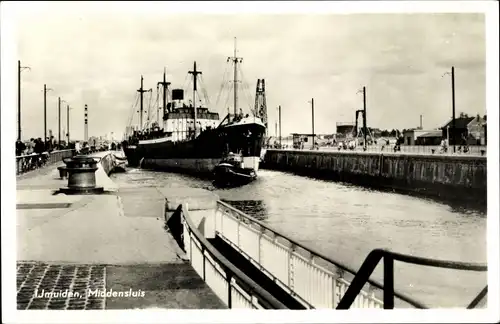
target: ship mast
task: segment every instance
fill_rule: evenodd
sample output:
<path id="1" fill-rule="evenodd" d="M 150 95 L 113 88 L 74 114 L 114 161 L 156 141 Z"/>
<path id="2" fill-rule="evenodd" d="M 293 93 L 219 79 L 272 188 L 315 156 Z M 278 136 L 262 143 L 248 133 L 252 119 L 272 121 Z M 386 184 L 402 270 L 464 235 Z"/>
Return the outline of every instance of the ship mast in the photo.
<path id="1" fill-rule="evenodd" d="M 141 74 L 141 85 L 140 89 L 136 90 L 140 93 L 140 128 L 142 131 L 143 125 L 143 93 L 146 92 L 151 92 L 152 90 L 153 89 L 145 90 L 143 88 L 143 77 Z"/>
<path id="2" fill-rule="evenodd" d="M 229 62 L 231 60 L 234 64 L 234 74 L 233 79 L 234 89 L 233 87 L 234 93 L 234 114 L 236 117 L 237 111 L 237 81 L 238 83 L 237 76 L 237 64 L 242 62 L 243 58 L 235 56 L 237 55 L 237 51 L 236 42 L 237 40 L 235 36 L 234 41 L 234 56 L 232 57 L 228 57 L 227 61 Z"/>
<path id="3" fill-rule="evenodd" d="M 158 85 L 162 85 L 163 87 L 163 111 L 164 115 L 166 113 L 166 109 L 167 95 L 168 87 L 171 83 L 166 81 L 166 68 L 164 68 L 163 80 L 162 82 L 158 82 Z M 158 123 L 160 126 L 160 118 L 158 118 Z"/>
<path id="4" fill-rule="evenodd" d="M 196 101 L 197 81 L 197 75 L 202 73 L 201 71 L 197 71 L 196 68 L 196 60 L 194 63 L 194 67 L 193 71 L 189 71 L 188 73 L 193 75 L 193 98 L 194 118 L 194 135 L 196 139 L 197 133 L 197 116 Z"/>

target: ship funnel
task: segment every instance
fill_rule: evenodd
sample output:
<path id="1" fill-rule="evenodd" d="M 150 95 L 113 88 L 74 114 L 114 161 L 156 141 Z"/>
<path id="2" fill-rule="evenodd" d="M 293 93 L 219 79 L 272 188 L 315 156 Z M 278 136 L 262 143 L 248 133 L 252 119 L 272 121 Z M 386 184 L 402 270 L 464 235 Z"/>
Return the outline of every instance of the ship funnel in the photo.
<path id="1" fill-rule="evenodd" d="M 172 100 L 183 100 L 184 98 L 184 90 L 182 89 L 173 89 L 172 92 Z"/>

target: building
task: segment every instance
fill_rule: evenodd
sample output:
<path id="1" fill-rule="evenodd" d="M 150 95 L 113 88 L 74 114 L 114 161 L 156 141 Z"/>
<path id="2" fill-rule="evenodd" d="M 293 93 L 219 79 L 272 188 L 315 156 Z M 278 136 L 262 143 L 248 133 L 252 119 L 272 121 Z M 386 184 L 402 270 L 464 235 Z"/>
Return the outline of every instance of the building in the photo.
<path id="1" fill-rule="evenodd" d="M 474 121 L 477 117 L 468 117 L 467 115 L 463 115 L 458 118 L 455 118 L 455 127 L 453 127 L 453 119 L 448 122 L 441 128 L 442 132 L 442 137 L 448 139 L 450 145 L 462 145 L 465 138 L 469 143 L 469 137 L 473 142 L 477 142 L 475 135 L 479 137 L 481 132 L 477 132 L 478 128 L 479 129 L 483 127 L 478 125 L 482 122 L 478 121 Z M 470 133 L 471 130 L 473 134 Z"/>
<path id="2" fill-rule="evenodd" d="M 347 137 L 347 136 L 352 134 L 356 127 L 354 122 L 337 122 L 336 125 L 336 133 L 337 137 Z"/>
<path id="3" fill-rule="evenodd" d="M 310 134 L 300 134 L 294 133 L 292 134 L 293 148 L 298 149 L 312 149 L 313 145 L 313 141 L 316 139 L 316 135 Z"/>
<path id="4" fill-rule="evenodd" d="M 377 128 L 369 128 L 370 133 L 373 137 L 374 139 L 379 138 L 381 137 L 382 131 L 381 129 Z"/>
<path id="5" fill-rule="evenodd" d="M 486 119 L 478 115 L 467 125 L 467 144 L 472 145 L 486 145 Z"/>
<path id="6" fill-rule="evenodd" d="M 90 136 L 88 140 L 89 147 L 90 146 L 96 146 L 101 142 L 98 138 L 94 136 Z"/>
<path id="7" fill-rule="evenodd" d="M 442 131 L 440 130 L 436 130 L 432 131 L 429 131 L 426 133 L 418 135 L 415 141 L 415 145 L 440 145 L 442 140 Z"/>
<path id="8" fill-rule="evenodd" d="M 426 144 L 417 144 L 423 142 L 421 141 L 417 141 L 418 138 L 424 135 L 431 133 L 435 135 L 436 131 L 437 130 L 424 130 L 420 129 L 416 128 L 418 129 L 410 129 L 403 131 L 403 145 L 428 145 Z M 441 135 L 438 136 L 441 138 Z M 441 140 L 440 138 L 439 143 Z"/>

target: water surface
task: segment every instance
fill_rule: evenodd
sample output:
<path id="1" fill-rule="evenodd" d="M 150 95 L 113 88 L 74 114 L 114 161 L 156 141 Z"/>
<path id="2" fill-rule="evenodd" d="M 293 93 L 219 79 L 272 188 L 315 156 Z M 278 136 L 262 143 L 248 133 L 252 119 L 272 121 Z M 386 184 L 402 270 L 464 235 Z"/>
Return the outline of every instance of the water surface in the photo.
<path id="1" fill-rule="evenodd" d="M 278 230 L 332 258 L 352 267 L 358 269 L 370 251 L 376 248 L 386 248 L 393 251 L 425 257 L 468 262 L 486 262 L 486 216 L 484 212 L 463 209 L 434 201 L 395 193 L 375 191 L 356 186 L 308 178 L 277 171 L 261 170 L 257 181 L 243 187 L 227 189 L 217 189 L 209 181 L 179 174 L 133 169 L 129 169 L 127 173 L 112 175 L 113 180 L 122 186 L 188 186 L 210 190 L 235 207 L 271 225 Z M 486 284 L 486 273 L 473 273 L 454 270 L 446 270 L 395 263 L 395 288 L 432 307 L 464 307 L 477 295 Z M 373 276 L 382 282 L 380 265 Z"/>

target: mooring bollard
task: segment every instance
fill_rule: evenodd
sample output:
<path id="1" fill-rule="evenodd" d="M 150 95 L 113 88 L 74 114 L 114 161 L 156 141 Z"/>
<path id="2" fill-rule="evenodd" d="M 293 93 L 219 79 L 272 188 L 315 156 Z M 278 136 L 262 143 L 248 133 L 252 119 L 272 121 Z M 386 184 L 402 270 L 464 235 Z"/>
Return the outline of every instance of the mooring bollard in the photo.
<path id="1" fill-rule="evenodd" d="M 66 165 L 65 169 L 68 174 L 68 186 L 66 187 L 60 188 L 60 192 L 68 194 L 94 194 L 103 192 L 103 187 L 97 187 L 95 173 L 98 168 L 96 164 L 100 162 L 100 158 L 91 157 L 87 156 L 79 155 L 72 158 L 65 158 L 63 160 Z"/>
<path id="2" fill-rule="evenodd" d="M 57 168 L 58 169 L 60 178 L 63 179 L 67 177 L 67 170 L 65 166 L 62 166 Z"/>

